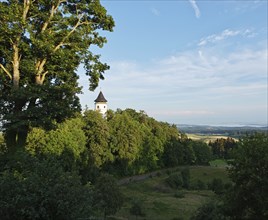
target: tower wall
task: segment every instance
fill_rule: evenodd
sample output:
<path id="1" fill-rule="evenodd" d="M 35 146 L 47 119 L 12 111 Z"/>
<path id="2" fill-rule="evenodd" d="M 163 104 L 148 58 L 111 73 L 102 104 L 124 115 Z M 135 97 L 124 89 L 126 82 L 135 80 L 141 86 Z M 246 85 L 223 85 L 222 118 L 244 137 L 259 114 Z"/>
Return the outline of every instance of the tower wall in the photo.
<path id="1" fill-rule="evenodd" d="M 103 116 L 106 114 L 108 108 L 107 103 L 103 102 L 96 102 L 95 105 L 95 110 L 100 112 Z"/>

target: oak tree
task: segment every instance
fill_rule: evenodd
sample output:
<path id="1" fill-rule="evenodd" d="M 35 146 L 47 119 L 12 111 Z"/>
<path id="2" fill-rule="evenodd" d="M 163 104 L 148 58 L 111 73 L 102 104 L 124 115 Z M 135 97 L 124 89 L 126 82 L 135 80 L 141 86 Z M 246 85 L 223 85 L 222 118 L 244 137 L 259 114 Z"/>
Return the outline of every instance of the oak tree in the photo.
<path id="1" fill-rule="evenodd" d="M 7 145 L 11 151 L 17 147 L 24 146 L 30 125 L 47 128 L 51 128 L 54 121 L 59 122 L 70 116 L 75 112 L 81 110 L 77 94 L 82 91 L 77 82 L 78 77 L 77 70 L 80 64 L 83 64 L 90 81 L 90 90 L 94 90 L 98 84 L 99 80 L 104 78 L 104 71 L 108 69 L 108 65 L 100 61 L 100 55 L 93 54 L 90 49 L 93 44 L 101 48 L 106 41 L 106 37 L 100 36 L 99 31 L 112 31 L 114 24 L 112 17 L 108 15 L 106 9 L 101 5 L 99 0 L 2 0 L 0 4 L 0 93 L 0 118 L 3 122 Z"/>

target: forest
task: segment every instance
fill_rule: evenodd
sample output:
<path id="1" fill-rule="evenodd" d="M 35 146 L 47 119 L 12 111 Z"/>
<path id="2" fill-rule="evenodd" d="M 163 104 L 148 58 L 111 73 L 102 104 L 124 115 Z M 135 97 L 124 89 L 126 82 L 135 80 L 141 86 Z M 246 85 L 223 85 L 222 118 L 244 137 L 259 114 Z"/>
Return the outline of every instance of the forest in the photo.
<path id="1" fill-rule="evenodd" d="M 113 31 L 115 23 L 112 17 L 101 4 L 99 0 L 69 0 L 41 1 L 27 0 L 19 1 L 7 0 L 0 2 L 0 127 L 0 215 L 2 220 L 40 220 L 117 219 L 116 215 L 127 201 L 119 181 L 125 178 L 161 170 L 186 168 L 174 174 L 169 173 L 165 181 L 165 187 L 176 190 L 176 195 L 180 198 L 180 190 L 203 190 L 204 184 L 199 181 L 193 186 L 189 183 L 191 166 L 208 167 L 212 160 L 220 159 L 228 162 L 228 174 L 231 181 L 225 186 L 217 179 L 209 183 L 208 192 L 217 195 L 211 203 L 204 203 L 197 209 L 192 211 L 192 219 L 267 219 L 268 195 L 268 139 L 266 134 L 258 133 L 244 136 L 238 141 L 231 138 L 217 140 L 208 144 L 204 142 L 190 139 L 174 125 L 158 121 L 141 111 L 131 109 L 108 111 L 104 118 L 98 111 L 82 110 L 78 96 L 82 90 L 78 82 L 79 75 L 77 71 L 81 64 L 89 80 L 89 90 L 93 91 L 104 78 L 104 72 L 109 69 L 108 64 L 101 62 L 101 55 L 92 53 L 92 45 L 101 48 L 108 40 L 100 34 Z M 132 203 L 129 211 L 135 218 L 140 218 L 140 203 Z"/>
<path id="2" fill-rule="evenodd" d="M 55 128 L 49 131 L 39 128 L 31 128 L 24 148 L 13 151 L 9 151 L 2 135 L 1 142 L 0 213 L 3 219 L 77 219 L 82 218 L 117 219 L 113 215 L 117 213 L 124 204 L 124 196 L 121 191 L 118 182 L 122 178 L 169 168 L 201 165 L 209 167 L 209 162 L 216 159 L 223 159 L 230 162 L 229 173 L 231 181 L 225 188 L 219 187 L 219 179 L 215 179 L 208 188 L 221 196 L 215 206 L 204 206 L 194 219 L 202 219 L 199 215 L 212 215 L 208 213 L 213 207 L 213 215 L 219 215 L 222 219 L 251 218 L 265 219 L 267 215 L 267 174 L 267 137 L 264 133 L 247 136 L 237 142 L 230 138 L 217 140 L 208 144 L 189 139 L 186 134 L 180 132 L 175 125 L 157 121 L 147 115 L 142 111 L 138 112 L 132 109 L 121 110 L 116 111 L 108 110 L 106 119 L 98 111 L 88 110 L 62 122 L 55 124 Z M 165 180 L 168 187 L 178 189 L 202 189 L 202 182 L 196 182 L 194 186 L 187 181 L 190 172 L 186 170 L 179 174 L 172 174 Z M 214 216 L 210 219 L 218 219 Z"/>

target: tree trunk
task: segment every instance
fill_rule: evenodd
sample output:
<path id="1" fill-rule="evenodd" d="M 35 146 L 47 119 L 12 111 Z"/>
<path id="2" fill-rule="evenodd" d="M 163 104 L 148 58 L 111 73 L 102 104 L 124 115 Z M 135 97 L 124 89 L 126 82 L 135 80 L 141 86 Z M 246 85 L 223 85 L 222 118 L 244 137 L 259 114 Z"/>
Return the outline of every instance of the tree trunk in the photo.
<path id="1" fill-rule="evenodd" d="M 20 73 L 19 68 L 19 50 L 17 46 L 17 45 L 14 44 L 13 47 L 14 52 L 13 57 L 13 85 L 15 88 L 19 88 Z"/>

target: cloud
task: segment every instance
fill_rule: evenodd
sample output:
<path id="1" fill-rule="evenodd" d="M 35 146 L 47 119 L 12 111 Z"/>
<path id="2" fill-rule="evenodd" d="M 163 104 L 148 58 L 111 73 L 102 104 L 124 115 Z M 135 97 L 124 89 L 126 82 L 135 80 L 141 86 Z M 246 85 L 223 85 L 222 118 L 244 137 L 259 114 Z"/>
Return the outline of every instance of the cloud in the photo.
<path id="1" fill-rule="evenodd" d="M 200 11 L 197 5 L 196 0 L 189 0 L 189 1 L 195 12 L 196 19 L 197 17 L 198 19 L 201 15 Z"/>
<path id="2" fill-rule="evenodd" d="M 176 116 L 198 116 L 202 115 L 200 116 L 209 115 L 214 115 L 215 113 L 211 111 L 203 110 L 189 110 L 175 111 L 165 110 L 163 111 L 154 111 L 150 113 L 153 113 L 155 115 L 159 115 Z"/>
<path id="3" fill-rule="evenodd" d="M 259 121 L 264 118 L 267 112 L 267 48 L 265 44 L 262 48 L 247 48 L 222 54 L 217 47 L 211 48 L 206 47 L 181 52 L 161 59 L 148 62 L 140 63 L 127 60 L 113 60 L 107 61 L 112 68 L 105 75 L 107 80 L 100 82 L 105 96 L 108 100 L 109 108 L 113 109 L 122 108 L 120 109 L 131 108 L 138 110 L 143 110 L 156 119 L 166 121 L 191 123 L 190 120 L 213 121 L 213 117 L 232 122 L 231 117 L 241 121 L 247 119 L 240 119 L 239 116 L 253 120 L 257 117 Z M 92 106 L 99 90 L 94 93 L 90 93 L 86 91 L 87 86 L 85 76 L 81 76 L 80 82 L 85 87 L 84 94 L 81 99 L 83 105 L 87 104 Z M 238 109 L 235 117 L 232 109 Z M 231 35 L 235 33 L 230 31 L 224 33 Z M 260 107 L 260 103 L 266 104 Z"/>
<path id="4" fill-rule="evenodd" d="M 216 43 L 216 42 L 224 40 L 230 37 L 233 37 L 239 35 L 250 38 L 254 37 L 257 34 L 253 32 L 253 31 L 249 29 L 243 30 L 235 30 L 225 29 L 219 34 L 213 34 L 203 38 L 199 40 L 198 46 L 203 46 L 208 44 L 209 43 Z"/>
<path id="5" fill-rule="evenodd" d="M 151 8 L 151 12 L 156 16 L 159 16 L 160 15 L 160 11 L 159 10 L 155 8 Z"/>

